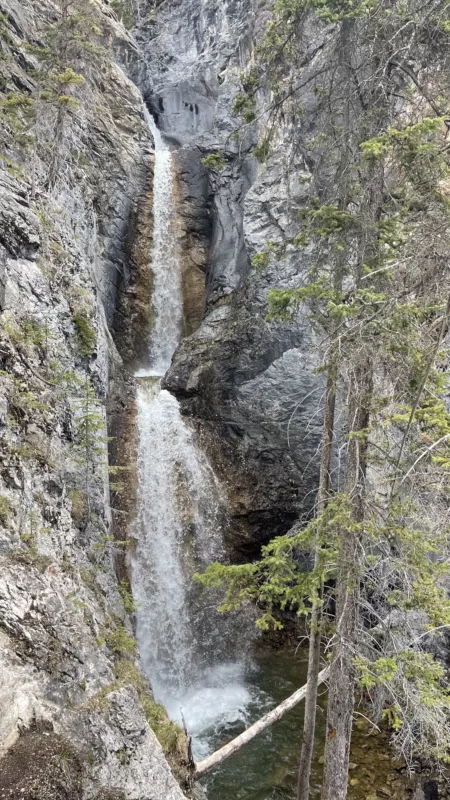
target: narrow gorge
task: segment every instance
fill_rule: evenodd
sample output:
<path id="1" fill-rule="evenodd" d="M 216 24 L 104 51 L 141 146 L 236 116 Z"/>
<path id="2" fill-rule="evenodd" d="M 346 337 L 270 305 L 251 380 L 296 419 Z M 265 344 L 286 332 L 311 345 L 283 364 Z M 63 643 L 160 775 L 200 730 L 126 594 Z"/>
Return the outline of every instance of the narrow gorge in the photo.
<path id="1" fill-rule="evenodd" d="M 448 449 L 448 333 L 450 324 L 448 107 L 450 102 L 449 12 L 442 2 L 349 0 L 0 0 L 0 800 L 25 800 L 364 800 L 444 800 L 450 796 L 449 602 Z M 308 682 L 309 698 L 229 759 L 195 783 L 192 768 Z M 314 669 L 330 667 L 328 686 L 314 689 Z"/>
<path id="2" fill-rule="evenodd" d="M 239 654 L 239 636 L 251 632 L 250 626 L 233 632 L 227 621 L 211 608 L 210 597 L 206 605 L 192 588 L 192 573 L 225 556 L 223 528 L 226 524 L 226 501 L 211 467 L 195 440 L 195 432 L 183 418 L 176 397 L 159 386 L 181 337 L 183 314 L 180 255 L 177 248 L 174 179 L 171 152 L 148 113 L 144 111 L 155 142 L 155 159 L 153 193 L 154 227 L 150 266 L 153 276 L 152 304 L 154 323 L 148 346 L 148 359 L 137 372 L 138 483 L 136 528 L 133 532 L 136 543 L 136 552 L 131 563 L 133 596 L 136 602 L 136 632 L 141 661 L 156 698 L 180 725 L 184 716 L 189 732 L 200 737 L 208 727 L 228 718 L 237 718 L 244 713 L 248 693 L 239 680 L 244 665 L 230 659 L 230 653 Z"/>

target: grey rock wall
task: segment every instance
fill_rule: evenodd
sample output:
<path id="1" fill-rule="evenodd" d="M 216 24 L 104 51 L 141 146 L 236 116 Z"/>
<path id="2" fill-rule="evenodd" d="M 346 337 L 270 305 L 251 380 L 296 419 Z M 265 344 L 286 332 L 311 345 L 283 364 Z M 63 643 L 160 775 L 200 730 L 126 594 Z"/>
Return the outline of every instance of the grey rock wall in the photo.
<path id="1" fill-rule="evenodd" d="M 56 151 L 53 109 L 42 104 L 36 117 L 22 113 L 23 100 L 15 113 L 5 113 L 5 102 L 35 94 L 36 58 L 30 45 L 39 46 L 42 32 L 58 19 L 55 4 L 47 0 L 1 0 L 0 128 L 0 562 L 0 798 L 96 798 L 106 800 L 180 800 L 183 796 L 144 714 L 141 699 L 145 684 L 134 663 L 132 630 L 116 577 L 116 547 L 111 530 L 105 407 L 112 361 L 120 372 L 120 361 L 109 328 L 127 267 L 126 236 L 130 216 L 146 187 L 152 143 L 143 120 L 141 95 L 112 57 L 105 55 L 101 72 L 86 68 L 78 104 L 66 118 L 57 180 L 49 188 L 48 177 Z M 138 58 L 135 44 L 107 8 L 98 6 L 104 45 L 114 42 L 117 52 Z M 83 439 L 82 429 L 88 414 L 91 420 L 90 439 Z"/>
<path id="2" fill-rule="evenodd" d="M 156 18 L 142 25 L 137 35 L 147 62 L 147 73 L 141 77 L 148 104 L 184 164 L 215 151 L 221 153 L 226 165 L 222 171 L 210 171 L 208 207 L 212 227 L 206 271 L 206 305 L 200 329 L 181 343 L 164 384 L 179 397 L 184 412 L 196 418 L 214 444 L 210 444 L 220 476 L 228 486 L 235 531 L 234 545 L 250 552 L 262 541 L 286 530 L 297 515 L 309 511 L 314 500 L 318 472 L 316 452 L 320 436 L 322 381 L 313 375 L 312 335 L 306 320 L 299 318 L 287 325 L 267 321 L 267 290 L 298 285 L 305 267 L 297 253 L 291 251 L 281 260 L 273 259 L 268 269 L 258 273 L 251 265 L 252 256 L 263 249 L 268 239 L 283 244 L 295 229 L 295 214 L 305 189 L 299 176 L 309 174 L 306 166 L 298 159 L 295 172 L 288 167 L 291 159 L 289 129 L 279 131 L 274 153 L 265 166 L 258 165 L 249 152 L 257 137 L 257 128 L 249 128 L 236 139 L 233 135 L 240 123 L 232 114 L 233 100 L 240 85 L 239 74 L 251 61 L 254 39 L 264 22 L 264 6 L 250 0 L 185 0 L 160 5 Z M 193 195 L 202 192 L 196 173 L 182 175 Z"/>

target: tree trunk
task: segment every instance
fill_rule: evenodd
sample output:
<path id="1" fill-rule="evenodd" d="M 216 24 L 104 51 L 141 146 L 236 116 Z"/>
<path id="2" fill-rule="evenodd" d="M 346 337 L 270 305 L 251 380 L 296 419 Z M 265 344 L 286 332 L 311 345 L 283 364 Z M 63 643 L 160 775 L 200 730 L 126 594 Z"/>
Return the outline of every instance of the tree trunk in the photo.
<path id="1" fill-rule="evenodd" d="M 318 679 L 320 668 L 320 651 L 321 637 L 320 630 L 321 614 L 319 608 L 314 608 L 311 615 L 310 628 L 307 683 L 307 690 L 305 700 L 305 710 L 298 778 L 298 790 L 297 794 L 298 800 L 308 800 L 309 795 L 310 777 L 314 743 L 318 687 Z"/>
<path id="2" fill-rule="evenodd" d="M 55 128 L 54 133 L 54 139 L 52 159 L 47 180 L 47 187 L 50 191 L 55 184 L 60 166 L 61 156 L 60 151 L 64 136 L 64 126 L 66 114 L 66 110 L 61 103 L 59 103 Z"/>
<path id="3" fill-rule="evenodd" d="M 66 113 L 66 108 L 59 102 L 55 127 L 53 134 L 53 147 L 52 158 L 46 183 L 46 188 L 50 190 L 52 189 L 56 181 L 60 165 L 60 150 L 64 135 L 64 128 Z M 66 67 L 68 62 L 68 34 L 66 28 L 66 24 L 69 18 L 70 0 L 61 0 L 60 5 L 61 10 L 60 27 L 57 43 L 57 49 L 60 63 L 63 71 Z"/>
<path id="4" fill-rule="evenodd" d="M 348 529 L 341 531 L 338 562 L 335 642 L 330 672 L 322 800 L 346 800 L 347 794 L 349 753 L 353 720 L 355 685 L 355 673 L 353 663 L 357 645 L 359 590 L 359 571 L 361 558 L 359 529 L 349 525 Z M 353 370 L 349 387 L 350 399 L 349 415 L 350 419 L 350 434 L 347 458 L 346 483 L 345 489 L 351 505 L 351 521 L 359 524 L 364 518 L 364 504 L 366 469 L 367 432 L 372 384 L 372 367 L 369 359 L 364 359 Z"/>
<path id="5" fill-rule="evenodd" d="M 305 710 L 298 778 L 298 800 L 308 800 L 311 768 L 314 743 L 319 673 L 320 669 L 321 621 L 322 616 L 320 607 L 315 607 L 312 611 L 310 623 L 310 633 L 307 680 L 307 690 L 305 700 Z M 317 511 L 320 516 L 327 504 L 329 495 L 331 462 L 334 428 L 336 379 L 336 362 L 337 354 L 333 349 L 330 359 L 328 371 L 325 401 L 324 420 Z"/>

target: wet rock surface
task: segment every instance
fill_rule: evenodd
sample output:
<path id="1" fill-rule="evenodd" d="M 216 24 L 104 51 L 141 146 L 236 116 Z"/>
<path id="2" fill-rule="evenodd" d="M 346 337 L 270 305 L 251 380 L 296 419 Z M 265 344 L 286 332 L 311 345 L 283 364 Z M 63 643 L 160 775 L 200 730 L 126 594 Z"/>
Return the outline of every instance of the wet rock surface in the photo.
<path id="1" fill-rule="evenodd" d="M 262 24 L 263 11 L 256 12 L 248 0 L 205 4 L 197 0 L 161 5 L 155 18 L 142 25 L 136 34 L 147 60 L 147 74 L 141 77 L 147 102 L 159 124 L 175 148 L 177 161 L 184 166 L 179 173 L 180 191 L 191 198 L 202 246 L 208 240 L 205 310 L 200 327 L 179 346 L 164 385 L 179 398 L 183 412 L 194 417 L 215 440 L 210 449 L 228 489 L 234 528 L 234 543 L 247 551 L 272 535 L 286 531 L 296 516 L 308 512 L 313 504 L 318 471 L 316 451 L 320 435 L 321 380 L 314 373 L 309 324 L 300 318 L 287 325 L 267 321 L 267 291 L 299 284 L 304 267 L 298 253 L 290 252 L 260 273 L 251 266 L 251 257 L 263 249 L 268 239 L 283 244 L 295 229 L 295 213 L 302 196 L 302 182 L 289 170 L 289 131 L 280 132 L 278 147 L 265 166 L 259 166 L 250 154 L 250 145 L 256 141 L 256 129 L 239 133 L 239 141 L 232 137 L 240 123 L 232 114 L 233 99 L 239 88 L 239 74 L 250 62 L 256 28 Z M 209 153 L 220 153 L 225 163 L 222 170 L 209 170 L 209 186 L 196 166 Z"/>
<path id="2" fill-rule="evenodd" d="M 197 148 L 183 149 L 177 151 L 174 161 L 175 178 L 175 200 L 177 212 L 176 233 L 179 244 L 179 258 L 182 280 L 183 304 L 183 336 L 189 336 L 199 327 L 204 313 L 209 246 L 212 228 L 210 211 L 211 197 L 207 171 L 202 163 L 201 153 Z"/>

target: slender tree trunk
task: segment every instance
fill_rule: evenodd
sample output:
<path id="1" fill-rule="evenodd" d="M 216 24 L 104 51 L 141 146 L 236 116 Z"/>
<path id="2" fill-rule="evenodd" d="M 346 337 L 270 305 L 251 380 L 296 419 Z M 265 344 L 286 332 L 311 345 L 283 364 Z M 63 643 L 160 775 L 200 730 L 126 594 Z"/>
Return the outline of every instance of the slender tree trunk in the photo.
<path id="1" fill-rule="evenodd" d="M 304 721 L 298 778 L 297 800 L 308 800 L 315 731 L 318 688 L 317 678 L 320 668 L 320 656 L 322 609 L 316 606 L 311 613 L 308 663 L 307 690 Z M 331 329 L 332 342 L 328 362 L 320 468 L 317 502 L 317 514 L 320 515 L 325 509 L 329 500 L 331 462 L 334 434 L 336 389 L 338 376 L 339 352 L 337 344 L 334 340 L 335 329 Z M 337 179 L 341 182 L 341 196 L 340 205 L 342 211 L 347 208 L 347 180 L 346 173 L 350 155 L 347 145 L 348 137 L 343 150 Z M 348 23 L 342 26 L 341 35 L 342 45 L 340 57 L 340 67 L 346 74 L 349 70 L 346 62 L 348 47 Z M 340 254 L 334 268 L 334 289 L 341 291 L 345 261 Z M 343 111 L 343 126 L 350 133 L 349 109 L 347 104 Z"/>
<path id="2" fill-rule="evenodd" d="M 318 678 L 320 670 L 321 620 L 322 616 L 320 607 L 314 607 L 311 615 L 307 683 L 307 690 L 305 700 L 305 710 L 298 778 L 298 800 L 308 800 L 311 768 L 314 743 L 318 687 Z M 318 514 L 322 513 L 326 506 L 329 494 L 331 462 L 334 428 L 336 381 L 336 364 L 337 352 L 333 349 L 328 370 L 325 400 L 324 423 L 317 508 Z"/>
<path id="3" fill-rule="evenodd" d="M 60 150 L 64 135 L 64 130 L 66 114 L 66 109 L 61 102 L 58 105 L 57 117 L 55 127 L 53 134 L 53 153 L 46 184 L 48 189 L 52 189 L 56 181 L 60 165 Z M 68 39 L 68 33 L 65 26 L 69 18 L 70 0 L 61 0 L 60 6 L 61 10 L 60 27 L 60 33 L 58 39 L 59 58 L 63 69 L 67 67 Z"/>
<path id="4" fill-rule="evenodd" d="M 314 608 L 311 615 L 310 626 L 307 684 L 307 690 L 305 701 L 304 723 L 298 777 L 298 800 L 308 800 L 309 794 L 310 777 L 314 743 L 318 687 L 318 677 L 320 670 L 320 651 L 321 637 L 320 630 L 321 614 L 319 608 Z"/>
<path id="5" fill-rule="evenodd" d="M 308 800 L 315 733 L 318 687 L 317 677 L 320 670 L 321 629 L 322 615 L 322 607 L 315 607 L 311 613 L 308 664 L 307 691 L 305 702 L 305 712 L 298 778 L 297 800 Z M 318 516 L 325 510 L 329 499 L 331 462 L 334 433 L 336 388 L 338 375 L 339 351 L 333 338 L 335 331 L 331 330 L 332 341 L 328 364 L 321 455 L 317 509 Z M 345 138 L 337 176 L 341 188 L 340 207 L 345 211 L 348 203 L 347 170 L 350 156 L 348 145 L 351 128 L 350 121 L 349 104 L 345 102 L 342 112 L 343 127 L 349 134 Z M 341 45 L 339 53 L 339 68 L 346 80 L 350 81 L 348 60 L 350 23 L 346 21 L 342 25 L 340 35 Z M 334 288 L 339 291 L 342 289 L 342 280 L 345 262 L 341 254 L 334 265 Z"/>
<path id="6" fill-rule="evenodd" d="M 348 442 L 345 487 L 345 494 L 350 505 L 348 526 L 338 532 L 338 558 L 336 582 L 336 630 L 330 670 L 322 794 L 322 800 L 347 800 L 348 768 L 355 698 L 356 675 L 353 662 L 357 649 L 359 618 L 360 575 L 362 560 L 361 524 L 365 517 L 365 502 L 368 436 L 373 388 L 373 362 L 368 344 L 364 340 L 364 329 L 350 343 L 348 355 L 349 389 Z M 364 275 L 364 265 L 379 254 L 378 226 L 383 202 L 384 173 L 382 164 L 373 163 L 361 170 L 361 180 L 365 190 L 359 213 L 358 253 L 355 271 L 355 288 L 358 288 Z M 379 95 L 379 85 L 375 84 L 368 96 L 372 105 L 378 103 L 377 113 L 370 122 L 367 129 L 359 128 L 358 137 L 366 138 L 382 129 L 386 119 L 385 98 Z M 346 35 L 355 30 L 353 21 L 346 24 Z M 351 41 L 348 37 L 346 46 L 351 48 Z"/>
<path id="7" fill-rule="evenodd" d="M 365 358 L 354 368 L 350 383 L 350 436 L 347 457 L 346 484 L 345 490 L 351 505 L 351 519 L 356 525 L 351 524 L 341 532 L 338 563 L 336 613 L 336 638 L 330 672 L 325 752 L 324 779 L 322 791 L 322 800 L 345 800 L 347 796 L 349 754 L 354 710 L 355 676 L 353 661 L 357 647 L 359 591 L 359 569 L 361 561 L 360 531 L 357 524 L 363 521 L 366 472 L 367 430 L 369 419 L 372 388 L 372 366 L 370 360 Z"/>

